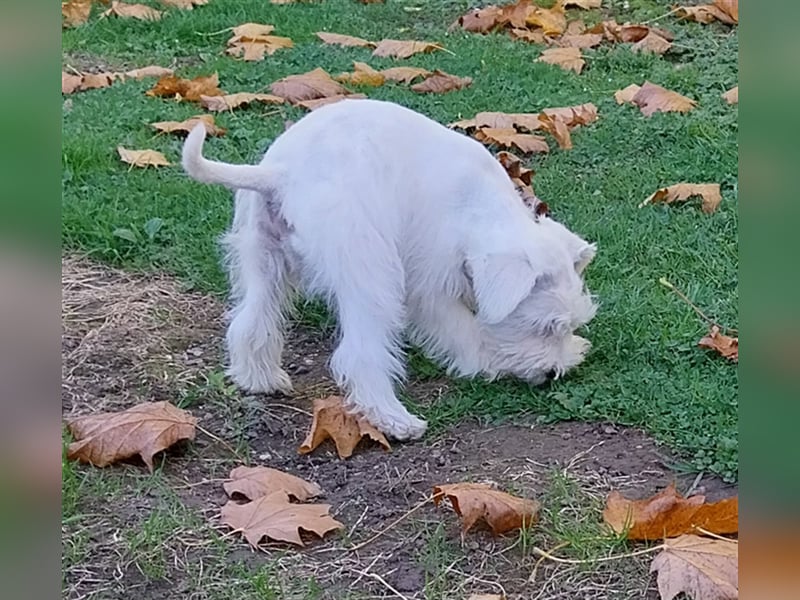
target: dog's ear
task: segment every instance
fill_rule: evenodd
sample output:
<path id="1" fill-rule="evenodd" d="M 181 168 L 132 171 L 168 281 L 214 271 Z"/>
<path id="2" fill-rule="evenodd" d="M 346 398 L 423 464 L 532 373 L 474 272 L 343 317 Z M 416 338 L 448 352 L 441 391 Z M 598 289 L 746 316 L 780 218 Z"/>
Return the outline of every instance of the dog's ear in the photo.
<path id="1" fill-rule="evenodd" d="M 498 253 L 469 258 L 465 265 L 465 269 L 472 282 L 478 318 L 488 324 L 498 323 L 507 317 L 531 291 L 541 273 L 536 272 L 528 258 L 522 254 Z"/>

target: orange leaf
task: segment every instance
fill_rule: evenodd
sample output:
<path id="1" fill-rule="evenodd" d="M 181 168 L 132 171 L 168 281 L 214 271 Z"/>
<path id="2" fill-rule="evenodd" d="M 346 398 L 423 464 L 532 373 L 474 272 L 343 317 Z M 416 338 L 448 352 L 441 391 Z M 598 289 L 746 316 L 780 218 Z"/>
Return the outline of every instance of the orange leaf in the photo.
<path id="1" fill-rule="evenodd" d="M 496 144 L 503 147 L 509 148 L 514 147 L 525 153 L 548 152 L 549 148 L 544 138 L 536 135 L 518 133 L 514 128 L 479 128 L 474 134 L 475 139 L 487 145 Z"/>
<path id="2" fill-rule="evenodd" d="M 204 95 L 200 96 L 200 103 L 202 107 L 214 112 L 218 112 L 230 110 L 256 102 L 271 104 L 280 104 L 284 103 L 284 98 L 269 94 L 260 94 L 245 92 L 238 93 L 215 96 L 208 96 Z"/>
<path id="3" fill-rule="evenodd" d="M 693 109 L 697 103 L 693 100 L 673 91 L 667 89 L 653 83 L 646 81 L 636 93 L 631 100 L 632 103 L 637 105 L 647 118 L 656 112 L 687 112 Z"/>
<path id="4" fill-rule="evenodd" d="M 159 79 L 155 86 L 150 90 L 145 93 L 149 96 L 168 97 L 177 97 L 189 101 L 199 101 L 201 96 L 220 96 L 224 93 L 218 88 L 219 82 L 218 75 L 215 73 L 209 76 L 201 76 L 190 80 L 171 75 L 165 76 Z"/>
<path id="5" fill-rule="evenodd" d="M 83 76 L 65 72 L 62 71 L 62 94 L 71 94 L 77 91 L 79 91 L 83 80 Z"/>
<path id="6" fill-rule="evenodd" d="M 272 93 L 283 98 L 293 104 L 301 101 L 349 94 L 348 90 L 335 80 L 325 71 L 321 67 L 306 73 L 289 76 L 275 82 L 271 86 Z"/>
<path id="7" fill-rule="evenodd" d="M 254 467 L 240 466 L 232 470 L 230 474 L 231 481 L 223 483 L 223 487 L 228 495 L 240 494 L 250 500 L 254 500 L 260 497 L 268 495 L 277 491 L 281 491 L 301 502 L 320 495 L 322 491 L 318 485 L 279 470 L 260 466 Z"/>
<path id="8" fill-rule="evenodd" d="M 190 133 L 197 124 L 202 123 L 204 126 L 208 135 L 215 136 L 220 136 L 226 133 L 225 129 L 217 126 L 214 121 L 214 117 L 210 115 L 198 115 L 180 122 L 175 121 L 153 122 L 150 126 L 159 131 L 167 133 Z"/>
<path id="9" fill-rule="evenodd" d="M 697 533 L 700 529 L 717 534 L 730 534 L 738 532 L 738 498 L 734 497 L 710 504 L 705 504 L 705 497 L 700 495 L 685 498 L 677 492 L 676 487 L 672 484 L 653 497 L 643 500 L 631 500 L 624 497 L 617 491 L 612 491 L 607 498 L 607 505 L 603 512 L 604 521 L 618 534 L 627 531 L 627 538 L 633 540 L 656 540 L 688 533 Z"/>
<path id="10" fill-rule="evenodd" d="M 311 426 L 306 438 L 298 450 L 302 454 L 309 453 L 319 446 L 322 442 L 329 438 L 333 440 L 340 458 L 344 459 L 352 455 L 355 448 L 364 436 L 369 436 L 372 440 L 377 442 L 388 451 L 391 447 L 383 434 L 374 427 L 363 417 L 350 414 L 346 411 L 342 396 L 330 396 L 323 399 L 314 399 L 313 404 L 313 418 Z"/>
<path id="11" fill-rule="evenodd" d="M 375 87 L 383 85 L 386 80 L 385 75 L 377 71 L 367 64 L 362 62 L 354 61 L 354 69 L 353 73 L 342 73 L 335 78 L 338 82 L 361 86 L 370 86 Z"/>
<path id="12" fill-rule="evenodd" d="M 257 548 L 261 539 L 266 537 L 279 541 L 283 541 L 303 546 L 299 533 L 299 529 L 312 532 L 322 537 L 329 531 L 343 528 L 343 524 L 330 517 L 330 505 L 322 504 L 298 504 L 290 503 L 288 494 L 283 491 L 277 491 L 245 504 L 229 501 L 221 508 L 221 522 L 241 533 L 253 548 Z"/>
<path id="13" fill-rule="evenodd" d="M 149 166 L 170 166 L 171 164 L 162 153 L 152 150 L 130 150 L 118 145 L 117 150 L 122 161 L 137 167 L 145 168 Z"/>
<path id="14" fill-rule="evenodd" d="M 384 39 L 379 42 L 371 55 L 378 57 L 407 58 L 418 53 L 426 53 L 442 49 L 442 47 L 436 43 L 406 40 L 402 40 Z"/>
<path id="15" fill-rule="evenodd" d="M 394 67 L 380 71 L 380 72 L 387 80 L 402 83 L 410 84 L 415 78 L 428 76 L 431 72 L 423 68 L 411 67 L 402 67 Z"/>
<path id="16" fill-rule="evenodd" d="M 566 122 L 561 116 L 557 115 L 552 116 L 545 113 L 541 113 L 539 119 L 542 124 L 542 128 L 553 136 L 561 149 L 567 150 L 573 147 L 569 128 Z"/>
<path id="17" fill-rule="evenodd" d="M 67 453 L 69 459 L 90 463 L 100 468 L 117 461 L 139 455 L 152 473 L 154 455 L 181 440 L 194 440 L 197 419 L 189 413 L 174 406 L 168 402 L 141 403 L 119 413 L 98 413 L 74 419 L 66 424 L 76 441 L 69 445 Z"/>
<path id="18" fill-rule="evenodd" d="M 92 4 L 92 0 L 73 0 L 68 2 L 62 2 L 61 6 L 62 10 L 63 24 L 64 27 L 76 27 L 87 22 L 90 15 Z"/>
<path id="19" fill-rule="evenodd" d="M 325 44 L 334 45 L 338 45 L 344 47 L 376 47 L 375 43 L 364 39 L 348 35 L 325 32 L 316 32 L 317 37 L 321 39 Z"/>
<path id="20" fill-rule="evenodd" d="M 721 334 L 717 325 L 712 325 L 708 335 L 702 338 L 698 344 L 701 347 L 714 350 L 724 357 L 734 362 L 738 363 L 738 337 L 732 337 Z"/>
<path id="21" fill-rule="evenodd" d="M 661 202 L 667 204 L 684 201 L 694 196 L 700 196 L 702 200 L 701 207 L 704 213 L 709 214 L 715 212 L 722 200 L 719 184 L 702 184 L 680 183 L 668 187 L 659 189 L 640 204 L 639 208 L 649 204 L 657 203 Z"/>
<path id="22" fill-rule="evenodd" d="M 580 48 L 574 47 L 556 47 L 544 50 L 541 55 L 536 61 L 554 65 L 566 70 L 572 70 L 579 75 L 585 63 L 580 52 Z"/>
<path id="23" fill-rule="evenodd" d="M 411 90 L 418 93 L 445 93 L 450 91 L 462 89 L 472 84 L 472 78 L 468 77 L 460 77 L 437 70 L 422 82 L 411 86 Z"/>
<path id="24" fill-rule="evenodd" d="M 496 535 L 529 526 L 537 521 L 540 504 L 534 500 L 520 498 L 494 489 L 490 485 L 474 483 L 458 483 L 433 486 L 434 503 L 438 506 L 444 497 L 449 499 L 455 512 L 463 518 L 462 527 L 462 536 L 480 520 L 484 520 Z"/>
<path id="25" fill-rule="evenodd" d="M 358 94 L 339 95 L 331 96 L 323 98 L 301 101 L 294 103 L 295 106 L 298 106 L 312 111 L 329 104 L 335 103 L 342 100 L 363 99 L 368 97 L 365 94 Z"/>
<path id="26" fill-rule="evenodd" d="M 692 535 L 683 535 L 674 539 L 663 540 L 664 550 L 654 558 L 650 572 L 658 572 L 657 581 L 660 597 L 664 600 L 670 600 L 683 593 L 688 598 L 694 598 L 698 600 L 738 600 L 738 542 L 732 540 L 703 538 Z"/>
<path id="27" fill-rule="evenodd" d="M 729 104 L 738 104 L 738 85 L 722 94 L 722 98 Z"/>
<path id="28" fill-rule="evenodd" d="M 101 18 L 112 16 L 123 18 L 133 18 L 141 20 L 155 21 L 161 19 L 163 13 L 146 5 L 138 4 L 130 4 L 122 2 L 113 1 L 110 8 L 101 14 Z"/>

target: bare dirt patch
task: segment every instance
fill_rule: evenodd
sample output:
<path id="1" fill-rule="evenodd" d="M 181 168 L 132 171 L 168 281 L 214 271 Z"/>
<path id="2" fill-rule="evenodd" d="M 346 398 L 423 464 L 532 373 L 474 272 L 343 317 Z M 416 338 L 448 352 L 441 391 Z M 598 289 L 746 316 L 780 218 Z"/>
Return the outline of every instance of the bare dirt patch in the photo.
<path id="1" fill-rule="evenodd" d="M 554 554 L 589 559 L 628 551 L 625 544 L 587 539 L 598 532 L 603 499 L 612 488 L 632 496 L 648 496 L 677 478 L 680 490 L 704 491 L 712 500 L 735 491 L 715 478 L 671 473 L 672 457 L 639 430 L 604 423 L 514 424 L 488 427 L 466 421 L 417 443 L 395 444 L 391 453 L 365 443 L 350 460 L 340 461 L 330 445 L 302 457 L 297 451 L 310 422 L 310 398 L 335 391 L 326 369 L 332 343 L 330 336 L 298 325 L 289 337 L 285 362 L 298 390 L 296 397 L 241 395 L 222 378 L 222 304 L 213 298 L 183 291 L 177 282 L 165 276 L 135 276 L 68 256 L 63 262 L 63 412 L 65 416 L 103 410 L 117 410 L 146 400 L 168 400 L 186 407 L 199 417 L 204 430 L 195 443 L 168 452 L 155 476 L 136 463 L 101 470 L 71 465 L 64 475 L 65 520 L 62 526 L 64 598 L 190 597 L 195 598 L 466 598 L 471 593 L 506 593 L 509 598 L 657 598 L 647 557 L 578 565 L 541 562 L 532 581 L 528 580 L 539 558 L 530 551 L 533 546 L 549 549 L 569 541 Z M 346 531 L 297 550 L 269 543 L 262 552 L 253 552 L 236 536 L 224 536 L 215 516 L 226 499 L 221 483 L 232 467 L 245 462 L 281 469 L 318 483 Z M 527 534 L 496 539 L 483 530 L 460 537 L 460 524 L 451 510 L 427 504 L 355 553 L 346 549 L 367 540 L 431 496 L 432 485 L 459 481 L 492 482 L 504 490 L 543 501 L 542 521 Z M 417 400 L 447 392 L 446 380 L 411 383 L 408 393 Z"/>

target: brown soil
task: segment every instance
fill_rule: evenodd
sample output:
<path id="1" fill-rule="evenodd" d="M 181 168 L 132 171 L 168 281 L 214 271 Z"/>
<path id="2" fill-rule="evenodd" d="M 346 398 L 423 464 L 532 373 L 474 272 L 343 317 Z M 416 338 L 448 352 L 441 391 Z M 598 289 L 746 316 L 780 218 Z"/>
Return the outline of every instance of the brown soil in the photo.
<path id="1" fill-rule="evenodd" d="M 691 489 L 715 499 L 737 491 L 716 478 L 672 473 L 669 453 L 641 431 L 605 423 L 513 424 L 492 427 L 466 421 L 416 443 L 395 444 L 389 454 L 366 442 L 345 462 L 327 445 L 306 456 L 296 452 L 310 424 L 310 398 L 335 391 L 325 368 L 331 346 L 331 337 L 297 326 L 289 337 L 285 362 L 299 393 L 293 398 L 240 395 L 221 380 L 223 309 L 215 299 L 184 292 L 167 277 L 137 277 L 68 257 L 63 264 L 63 416 L 118 409 L 146 400 L 184 401 L 204 427 L 195 443 L 169 451 L 163 461 L 164 491 L 145 483 L 147 470 L 136 463 L 104 470 L 121 476 L 122 486 L 112 497 L 83 496 L 78 511 L 95 516 L 63 527 L 64 545 L 75 546 L 80 535 L 88 539 L 80 559 L 65 565 L 63 596 L 67 598 L 246 598 L 466 598 L 473 593 L 506 593 L 509 598 L 658 598 L 648 569 L 651 556 L 584 565 L 539 564 L 534 582 L 527 581 L 538 559 L 529 547 L 552 548 L 563 541 L 563 523 L 586 522 L 589 531 L 596 530 L 603 499 L 612 488 L 637 498 L 652 494 L 675 479 L 683 492 Z M 237 536 L 219 537 L 224 532 L 215 515 L 227 499 L 219 481 L 241 462 L 281 469 L 320 484 L 336 518 L 345 524 L 347 534 L 309 540 L 306 548 L 298 550 L 278 544 L 265 544 L 262 552 L 254 552 Z M 543 517 L 526 546 L 519 536 L 493 538 L 485 531 L 471 532 L 461 541 L 458 519 L 448 507 L 425 506 L 356 553 L 345 549 L 364 541 L 428 498 L 435 484 L 459 481 L 491 482 L 502 489 L 544 501 Z M 165 555 L 166 573 L 152 575 L 120 540 L 164 506 L 188 516 L 178 521 L 160 551 Z M 248 579 L 229 569 L 237 564 L 253 570 L 268 564 L 281 584 L 279 595 L 257 595 Z M 446 392 L 447 381 L 411 382 L 408 393 L 419 400 Z M 580 557 L 580 543 L 575 554 L 567 548 L 553 552 L 561 556 Z M 88 479 L 99 470 L 81 466 L 78 471 Z M 575 486 L 573 492 L 558 493 L 564 480 Z M 312 576 L 320 591 L 316 593 L 305 585 Z M 628 551 L 620 545 L 611 554 Z M 171 493 L 181 508 L 172 507 Z"/>

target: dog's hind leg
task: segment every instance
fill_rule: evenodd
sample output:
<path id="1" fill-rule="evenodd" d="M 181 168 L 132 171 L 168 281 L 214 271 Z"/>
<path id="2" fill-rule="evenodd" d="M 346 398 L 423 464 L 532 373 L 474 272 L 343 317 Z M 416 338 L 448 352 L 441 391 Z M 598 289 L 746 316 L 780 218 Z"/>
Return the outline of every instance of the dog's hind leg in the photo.
<path id="1" fill-rule="evenodd" d="M 229 314 L 230 320 L 226 336 L 230 364 L 226 372 L 239 387 L 251 392 L 271 393 L 277 391 L 289 393 L 293 390 L 289 375 L 280 367 L 284 341 L 285 313 L 289 303 L 290 283 L 284 245 L 287 229 L 285 223 L 270 206 L 268 197 L 256 192 L 240 190 L 236 195 L 236 205 L 233 227 L 223 240 L 226 251 L 234 305 Z"/>

